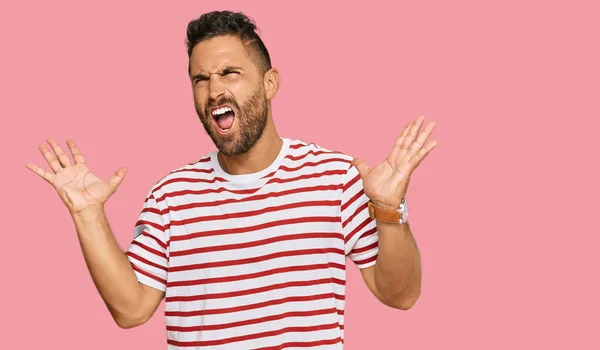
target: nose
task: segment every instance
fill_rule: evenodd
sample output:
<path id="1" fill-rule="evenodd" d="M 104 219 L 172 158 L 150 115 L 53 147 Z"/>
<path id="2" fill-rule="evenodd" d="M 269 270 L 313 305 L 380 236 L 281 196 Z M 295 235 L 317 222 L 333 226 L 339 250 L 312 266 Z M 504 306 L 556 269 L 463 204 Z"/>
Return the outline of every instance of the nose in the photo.
<path id="1" fill-rule="evenodd" d="M 214 74 L 210 76 L 209 81 L 209 95 L 210 99 L 217 101 L 224 92 L 225 88 L 224 89 L 224 85 L 221 81 L 219 75 Z"/>

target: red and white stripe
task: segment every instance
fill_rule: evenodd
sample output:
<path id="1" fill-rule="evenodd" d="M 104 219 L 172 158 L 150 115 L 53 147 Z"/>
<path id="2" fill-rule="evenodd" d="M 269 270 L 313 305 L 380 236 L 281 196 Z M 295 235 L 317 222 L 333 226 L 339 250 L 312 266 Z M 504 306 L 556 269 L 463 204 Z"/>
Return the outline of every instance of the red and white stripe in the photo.
<path id="1" fill-rule="evenodd" d="M 140 282 L 166 292 L 165 309 L 168 349 L 187 349 L 199 347 L 210 349 L 287 349 L 301 348 L 343 349 L 346 266 L 347 257 L 361 269 L 374 265 L 378 253 L 376 225 L 368 216 L 367 203 L 359 173 L 352 165 L 350 156 L 300 141 L 285 138 L 279 157 L 267 169 L 255 174 L 232 176 L 222 170 L 214 152 L 194 162 L 173 171 L 154 185 L 146 197 L 127 255 Z"/>

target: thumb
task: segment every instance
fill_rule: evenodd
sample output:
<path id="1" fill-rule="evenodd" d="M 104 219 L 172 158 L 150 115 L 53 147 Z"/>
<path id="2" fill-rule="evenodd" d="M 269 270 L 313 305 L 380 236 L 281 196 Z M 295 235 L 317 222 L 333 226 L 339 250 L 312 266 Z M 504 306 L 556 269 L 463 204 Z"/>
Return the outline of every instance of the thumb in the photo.
<path id="1" fill-rule="evenodd" d="M 366 162 L 361 159 L 357 158 L 354 158 L 352 161 L 352 165 L 354 165 L 357 169 L 362 177 L 364 177 L 370 170 L 370 169 Z"/>
<path id="2" fill-rule="evenodd" d="M 116 190 L 123 180 L 125 176 L 125 175 L 128 171 L 128 167 L 121 167 L 112 175 L 108 181 L 109 184 L 113 190 L 113 191 Z"/>

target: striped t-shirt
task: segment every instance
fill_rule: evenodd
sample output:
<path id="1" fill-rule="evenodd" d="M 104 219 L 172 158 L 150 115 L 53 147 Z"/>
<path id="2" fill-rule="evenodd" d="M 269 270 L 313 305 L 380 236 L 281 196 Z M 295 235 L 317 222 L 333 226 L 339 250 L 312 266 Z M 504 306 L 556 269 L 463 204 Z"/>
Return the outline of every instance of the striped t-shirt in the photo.
<path id="1" fill-rule="evenodd" d="M 360 269 L 375 265 L 378 250 L 376 224 L 369 216 L 361 177 L 351 162 L 350 156 L 298 140 L 283 138 L 284 143 L 276 160 L 264 170 L 253 174 L 230 175 L 221 168 L 215 151 L 170 173 L 155 184 L 148 193 L 127 254 L 140 283 L 165 291 L 165 311 L 168 349 L 174 349 L 304 349 L 314 347 L 321 349 L 343 349 L 346 267 L 346 256 Z"/>

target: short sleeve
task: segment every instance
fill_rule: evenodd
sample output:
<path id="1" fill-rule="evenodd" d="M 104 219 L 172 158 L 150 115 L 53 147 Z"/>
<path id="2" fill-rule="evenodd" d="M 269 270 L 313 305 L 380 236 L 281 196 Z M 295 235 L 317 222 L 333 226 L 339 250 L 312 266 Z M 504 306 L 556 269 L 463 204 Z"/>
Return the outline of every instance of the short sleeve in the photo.
<path id="1" fill-rule="evenodd" d="M 368 211 L 368 205 L 369 199 L 364 192 L 362 179 L 358 170 L 355 166 L 351 166 L 348 170 L 344 177 L 341 201 L 341 212 L 342 230 L 345 242 L 345 253 L 356 265 L 360 269 L 375 265 L 378 252 L 378 241 L 377 228 L 375 220 L 370 218 Z"/>
<path id="2" fill-rule="evenodd" d="M 126 253 L 137 277 L 139 282 L 162 291 L 166 291 L 168 264 L 168 239 L 163 218 L 163 213 L 160 209 L 154 194 L 151 191 L 147 196 L 137 222 L 134 229 L 134 238 L 129 247 Z"/>

